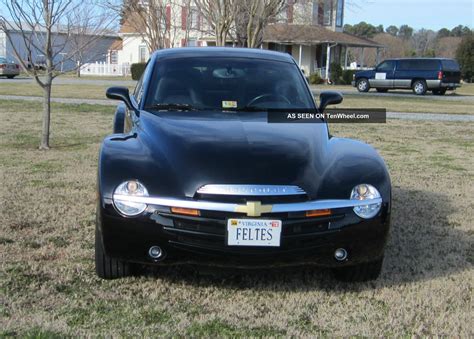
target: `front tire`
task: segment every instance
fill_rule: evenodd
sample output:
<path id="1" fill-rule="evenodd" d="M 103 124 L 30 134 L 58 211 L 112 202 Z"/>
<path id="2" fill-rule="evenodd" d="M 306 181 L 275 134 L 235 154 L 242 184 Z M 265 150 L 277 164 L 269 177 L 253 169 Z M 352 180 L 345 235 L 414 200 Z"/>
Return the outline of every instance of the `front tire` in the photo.
<path id="1" fill-rule="evenodd" d="M 103 246 L 103 240 L 100 231 L 96 225 L 95 236 L 95 260 L 96 272 L 99 277 L 103 279 L 114 279 L 126 277 L 131 275 L 132 264 L 125 261 L 110 257 L 111 256 L 106 255 Z"/>
<path id="2" fill-rule="evenodd" d="M 374 280 L 378 278 L 381 272 L 383 261 L 383 257 L 380 259 L 375 261 L 359 264 L 357 265 L 338 268 L 333 269 L 334 276 L 337 280 L 345 282 L 360 282 Z"/>
<path id="3" fill-rule="evenodd" d="M 367 78 L 362 78 L 358 80 L 356 84 L 359 92 L 368 92 L 370 88 L 370 86 Z"/>
<path id="4" fill-rule="evenodd" d="M 412 87 L 413 93 L 417 95 L 425 95 L 427 91 L 427 86 L 425 81 L 423 80 L 417 80 L 413 82 Z"/>

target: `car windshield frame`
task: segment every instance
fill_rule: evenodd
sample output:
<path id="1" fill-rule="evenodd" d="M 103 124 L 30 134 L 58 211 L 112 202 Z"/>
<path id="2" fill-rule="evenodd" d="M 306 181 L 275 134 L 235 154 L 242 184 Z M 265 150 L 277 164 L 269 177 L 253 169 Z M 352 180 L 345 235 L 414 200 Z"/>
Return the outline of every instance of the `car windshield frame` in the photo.
<path id="1" fill-rule="evenodd" d="M 185 57 L 157 59 L 153 62 L 153 68 L 148 80 L 148 84 L 142 105 L 143 109 L 153 112 L 166 110 L 167 105 L 174 111 L 202 110 L 228 112 L 245 111 L 250 112 L 286 109 L 291 110 L 318 110 L 315 101 L 304 77 L 295 63 L 284 61 L 260 58 L 225 56 L 199 56 Z M 162 91 L 168 80 L 176 86 L 183 86 L 199 93 L 199 100 L 193 101 L 192 95 L 181 96 L 177 95 L 171 96 L 161 95 L 167 91 Z M 253 102 L 252 100 L 259 97 L 263 97 Z"/>

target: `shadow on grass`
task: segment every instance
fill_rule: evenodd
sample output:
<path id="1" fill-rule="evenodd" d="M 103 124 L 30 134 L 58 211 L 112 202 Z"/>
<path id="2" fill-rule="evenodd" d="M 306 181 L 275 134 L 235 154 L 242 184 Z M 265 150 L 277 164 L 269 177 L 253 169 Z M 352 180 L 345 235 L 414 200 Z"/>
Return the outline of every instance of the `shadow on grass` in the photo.
<path id="1" fill-rule="evenodd" d="M 187 265 L 151 268 L 146 271 L 146 275 L 152 278 L 159 277 L 170 282 L 184 282 L 194 285 L 236 289 L 250 289 L 266 291 L 305 291 L 317 289 L 340 290 L 358 290 L 388 287 L 421 281 L 425 281 L 461 272 L 472 267 L 473 248 L 472 235 L 460 229 L 458 225 L 448 220 L 448 216 L 456 212 L 456 206 L 452 204 L 446 195 L 431 192 L 401 188 L 393 188 L 392 224 L 390 236 L 386 249 L 383 270 L 378 280 L 365 283 L 350 284 L 337 282 L 332 275 L 331 270 L 317 267 L 298 267 L 244 270 Z"/>

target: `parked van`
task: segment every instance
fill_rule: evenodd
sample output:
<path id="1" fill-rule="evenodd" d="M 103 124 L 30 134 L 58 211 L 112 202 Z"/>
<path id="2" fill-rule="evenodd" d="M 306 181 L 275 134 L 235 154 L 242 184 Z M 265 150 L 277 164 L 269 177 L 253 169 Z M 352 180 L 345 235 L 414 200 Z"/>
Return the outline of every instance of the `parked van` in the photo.
<path id="1" fill-rule="evenodd" d="M 429 89 L 436 95 L 444 95 L 447 90 L 452 90 L 460 86 L 460 82 L 461 74 L 458 63 L 452 59 L 436 58 L 412 58 L 408 59 L 388 59 L 379 64 L 375 69 L 356 72 L 352 84 L 357 88 L 359 92 L 368 92 L 370 88 L 375 88 L 379 92 L 386 92 L 390 89 L 412 89 L 416 95 L 424 95 Z"/>

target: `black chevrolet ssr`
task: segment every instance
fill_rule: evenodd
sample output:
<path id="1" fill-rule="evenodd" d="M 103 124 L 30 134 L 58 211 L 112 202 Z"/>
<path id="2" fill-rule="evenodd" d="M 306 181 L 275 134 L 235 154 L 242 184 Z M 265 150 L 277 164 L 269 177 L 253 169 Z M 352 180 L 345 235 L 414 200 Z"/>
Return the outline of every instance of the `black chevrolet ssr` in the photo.
<path id="1" fill-rule="evenodd" d="M 305 78 L 292 57 L 283 53 L 251 49 L 225 48 L 180 48 L 157 51 L 153 54 L 133 94 L 126 88 L 114 87 L 107 89 L 107 98 L 122 100 L 115 113 L 114 133 L 106 137 L 101 145 L 98 168 L 98 194 L 96 240 L 96 272 L 100 277 L 110 279 L 130 275 L 143 264 L 161 265 L 186 262 L 235 267 L 266 267 L 282 265 L 316 265 L 333 268 L 336 278 L 347 281 L 377 279 L 381 270 L 390 221 L 391 187 L 389 175 L 384 161 L 372 147 L 362 142 L 331 136 L 324 117 L 313 123 L 268 123 L 268 116 L 274 112 L 323 112 L 326 105 L 340 103 L 343 97 L 337 92 L 323 92 L 317 107 Z"/>

